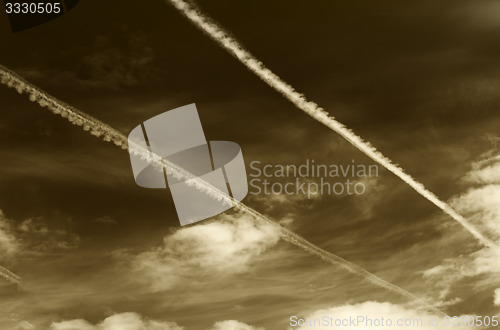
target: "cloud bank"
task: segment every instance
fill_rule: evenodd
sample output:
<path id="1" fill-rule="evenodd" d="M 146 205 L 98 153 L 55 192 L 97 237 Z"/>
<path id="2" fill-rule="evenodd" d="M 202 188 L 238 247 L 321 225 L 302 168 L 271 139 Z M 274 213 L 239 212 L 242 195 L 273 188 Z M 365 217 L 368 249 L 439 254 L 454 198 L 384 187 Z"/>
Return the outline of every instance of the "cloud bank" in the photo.
<path id="1" fill-rule="evenodd" d="M 334 328 L 350 329 L 357 330 L 361 329 L 368 330 L 376 329 L 380 330 L 391 329 L 395 330 L 412 329 L 431 330 L 450 329 L 445 324 L 443 316 L 439 316 L 422 311 L 417 311 L 408 307 L 386 302 L 368 301 L 356 304 L 349 304 L 321 309 L 313 312 L 304 317 L 297 317 L 305 322 L 310 322 L 310 326 L 303 327 L 312 330 L 326 329 L 327 327 L 314 320 L 321 320 L 326 317 L 332 317 L 336 320 L 341 321 L 334 321 Z M 296 329 L 298 327 L 292 321 L 288 330 Z M 335 322 L 341 322 L 346 319 L 345 325 L 335 326 Z M 359 319 L 359 323 L 350 322 L 351 318 L 356 320 L 362 316 L 364 320 Z M 452 328 L 460 330 L 470 328 L 457 326 Z"/>
<path id="2" fill-rule="evenodd" d="M 138 314 L 130 312 L 113 315 L 104 319 L 101 323 L 94 325 L 83 319 L 79 319 L 57 322 L 52 323 L 49 330 L 183 330 L 184 328 L 173 322 L 158 321 L 146 319 Z"/>

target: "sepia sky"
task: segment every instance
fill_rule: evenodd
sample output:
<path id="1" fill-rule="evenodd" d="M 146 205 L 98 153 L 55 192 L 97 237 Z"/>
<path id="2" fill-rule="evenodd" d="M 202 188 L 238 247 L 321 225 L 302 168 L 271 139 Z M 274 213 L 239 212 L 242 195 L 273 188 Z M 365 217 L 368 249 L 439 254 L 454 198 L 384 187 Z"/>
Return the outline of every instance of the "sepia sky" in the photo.
<path id="1" fill-rule="evenodd" d="M 21 277 L 20 285 L 0 278 L 0 329 L 85 329 L 288 330 L 290 316 L 355 315 L 427 317 L 433 312 L 420 310 L 411 301 L 330 264 L 280 239 L 275 227 L 255 222 L 251 217 L 230 211 L 198 224 L 181 228 L 169 190 L 146 189 L 135 185 L 128 153 L 91 135 L 2 85 L 0 91 L 0 264 Z M 205 13 L 214 18 L 266 66 L 381 151 L 473 223 L 492 240 L 500 243 L 500 48 L 499 2 L 362 0 L 352 1 L 202 1 L 197 2 Z M 56 20 L 13 35 L 5 15 L 0 15 L 0 63 L 52 95 L 127 134 L 138 124 L 156 115 L 187 104 L 196 103 L 207 140 L 234 141 L 240 145 L 249 175 L 251 162 L 300 166 L 310 160 L 326 165 L 375 164 L 333 131 L 301 112 L 190 23 L 172 5 L 162 1 L 82 0 L 77 7 Z M 500 249 L 482 247 L 469 232 L 381 166 L 377 176 L 363 179 L 367 192 L 356 196 L 325 194 L 308 198 L 303 194 L 249 194 L 243 202 L 317 245 L 422 298 L 428 306 L 452 315 L 500 315 Z M 285 182 L 291 178 L 270 178 L 274 182 Z"/>

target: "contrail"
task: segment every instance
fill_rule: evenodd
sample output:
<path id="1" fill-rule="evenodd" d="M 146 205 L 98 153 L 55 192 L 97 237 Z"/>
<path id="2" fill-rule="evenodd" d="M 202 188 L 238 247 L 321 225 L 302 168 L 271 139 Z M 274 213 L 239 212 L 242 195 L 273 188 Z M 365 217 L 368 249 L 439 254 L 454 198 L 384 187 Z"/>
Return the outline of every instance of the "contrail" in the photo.
<path id="1" fill-rule="evenodd" d="M 4 277 L 6 280 L 14 284 L 19 284 L 21 278 L 4 267 L 0 266 L 0 276 Z"/>
<path id="2" fill-rule="evenodd" d="M 194 186 L 200 191 L 205 193 L 212 198 L 233 206 L 238 210 L 253 216 L 256 220 L 270 224 L 279 229 L 280 237 L 284 240 L 312 254 L 333 265 L 338 266 L 350 272 L 358 275 L 375 285 L 408 298 L 416 303 L 424 309 L 431 310 L 441 314 L 443 313 L 434 307 L 428 308 L 422 300 L 409 292 L 380 278 L 361 267 L 320 248 L 253 209 L 225 194 L 212 185 L 173 163 L 137 145 L 128 145 L 128 139 L 118 131 L 94 118 L 58 100 L 20 77 L 15 73 L 0 65 L 0 79 L 1 83 L 17 90 L 20 94 L 24 93 L 28 94 L 31 101 L 36 102 L 42 107 L 46 107 L 54 113 L 66 118 L 72 123 L 84 127 L 84 130 L 89 131 L 94 135 L 102 137 L 104 141 L 112 142 L 123 149 L 127 149 L 137 155 L 148 161 L 156 168 L 161 171 L 165 170 L 176 178 L 187 180 L 186 183 Z"/>
<path id="3" fill-rule="evenodd" d="M 459 223 L 485 246 L 493 247 L 497 244 L 486 237 L 466 219 L 455 211 L 446 203 L 442 201 L 422 184 L 415 180 L 400 167 L 386 157 L 368 142 L 364 140 L 329 114 L 317 104 L 308 100 L 303 94 L 299 93 L 291 86 L 271 71 L 218 24 L 201 12 L 194 4 L 181 0 L 167 0 L 176 8 L 186 16 L 190 21 L 207 34 L 231 54 L 236 57 L 239 61 L 271 87 L 280 93 L 297 107 L 341 136 L 362 152 L 401 179 L 421 195 L 439 208 Z"/>
<path id="4" fill-rule="evenodd" d="M 77 109 L 49 95 L 26 81 L 15 73 L 5 67 L 0 65 L 0 82 L 10 88 L 16 89 L 19 94 L 27 93 L 29 96 L 30 101 L 38 103 L 41 107 L 45 107 L 55 114 L 59 115 L 75 125 L 80 126 L 94 136 L 101 137 L 108 142 L 113 142 L 118 146 L 125 150 L 127 149 L 127 139 L 121 134 L 107 125 L 87 114 L 83 114 Z"/>

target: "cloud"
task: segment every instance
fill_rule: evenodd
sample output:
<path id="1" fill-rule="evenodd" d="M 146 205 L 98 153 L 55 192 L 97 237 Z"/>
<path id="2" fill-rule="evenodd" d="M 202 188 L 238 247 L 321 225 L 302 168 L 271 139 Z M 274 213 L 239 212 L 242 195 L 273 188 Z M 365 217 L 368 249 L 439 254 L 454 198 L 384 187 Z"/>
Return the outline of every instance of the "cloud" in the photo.
<path id="1" fill-rule="evenodd" d="M 59 60 L 64 62 L 69 61 L 74 64 L 65 71 L 47 70 L 43 71 L 30 67 L 18 71 L 27 78 L 47 81 L 51 84 L 59 86 L 71 85 L 73 89 L 90 90 L 116 90 L 137 85 L 153 78 L 156 71 L 154 65 L 156 57 L 154 50 L 148 46 L 146 33 L 140 31 L 130 34 L 122 30 L 124 37 L 120 39 L 112 39 L 102 35 L 95 38 L 93 44 L 87 48 L 85 54 L 81 53 L 81 47 L 60 55 Z"/>
<path id="2" fill-rule="evenodd" d="M 497 288 L 494 292 L 494 305 L 496 306 L 500 306 L 500 288 Z"/>
<path id="3" fill-rule="evenodd" d="M 473 164 L 473 170 L 468 173 L 466 177 L 468 181 L 485 184 L 495 183 L 500 185 L 500 155 L 495 157 L 491 157 L 479 162 Z"/>
<path id="4" fill-rule="evenodd" d="M 52 250 L 73 249 L 79 246 L 81 240 L 79 236 L 75 234 L 59 228 L 50 228 L 43 219 L 39 218 L 34 219 L 25 219 L 17 228 L 18 235 L 23 242 L 24 250 L 29 251 L 32 253 L 39 253 Z"/>
<path id="5" fill-rule="evenodd" d="M 211 328 L 207 329 L 208 330 L 264 330 L 264 328 L 260 328 L 254 327 L 244 323 L 234 320 L 228 320 L 224 321 L 220 321 L 215 323 Z"/>
<path id="6" fill-rule="evenodd" d="M 2 210 L 0 210 L 0 254 L 5 257 L 6 256 L 8 257 L 14 255 L 18 251 L 19 245 L 18 241 L 16 237 L 13 229 L 9 220 L 5 216 Z"/>
<path id="7" fill-rule="evenodd" d="M 457 197 L 452 201 L 452 205 L 460 212 L 461 212 L 468 218 L 488 231 L 490 235 L 495 235 L 497 239 L 500 238 L 500 208 L 498 207 L 500 200 L 500 156 L 494 156 L 477 162 L 472 165 L 473 169 L 466 175 L 465 180 L 474 185 L 464 194 Z"/>
<path id="8" fill-rule="evenodd" d="M 101 216 L 103 217 L 96 218 L 94 221 L 94 222 L 108 224 L 117 224 L 117 221 L 114 219 L 108 216 Z"/>
<path id="9" fill-rule="evenodd" d="M 33 254 L 37 254 L 48 251 L 66 249 L 75 249 L 81 241 L 79 236 L 66 230 L 49 226 L 46 220 L 40 217 L 27 219 L 16 225 L 9 219 L 5 215 L 0 209 L 0 255 L 4 258 L 16 255 Z"/>
<path id="10" fill-rule="evenodd" d="M 348 330 L 351 329 L 376 329 L 380 330 L 387 329 L 399 330 L 406 329 L 437 330 L 450 328 L 444 325 L 444 316 L 439 316 L 439 325 L 429 324 L 437 320 L 437 316 L 423 311 L 418 311 L 404 306 L 385 302 L 367 301 L 356 304 L 349 304 L 322 309 L 315 311 L 304 317 L 296 316 L 296 318 L 290 318 L 290 325 L 289 330 L 296 328 L 295 322 L 304 322 L 304 328 L 308 323 L 307 329 L 313 330 L 318 329 L 324 329 L 330 327 L 340 328 Z M 462 327 L 458 326 L 453 328 L 458 330 L 463 329 L 470 329 L 467 327 Z"/>
<path id="11" fill-rule="evenodd" d="M 130 37 L 130 39 L 125 47 L 117 47 L 110 42 L 108 38 L 104 37 L 97 37 L 94 46 L 94 52 L 88 55 L 84 56 L 77 66 L 79 70 L 76 77 L 81 85 L 88 84 L 89 87 L 104 88 L 117 88 L 125 86 L 132 86 L 147 78 L 151 70 L 152 63 L 155 58 L 153 50 L 147 46 L 144 40 L 145 38 L 142 33 L 136 33 Z"/>
<path id="12" fill-rule="evenodd" d="M 106 318 L 101 322 L 95 325 L 83 319 L 68 320 L 57 322 L 53 322 L 50 326 L 50 330 L 183 330 L 186 328 L 179 326 L 176 322 L 171 322 L 146 319 L 137 313 L 131 312 L 127 312 L 125 313 L 115 314 Z M 217 321 L 213 326 L 206 330 L 264 330 L 264 328 L 259 328 L 234 320 Z"/>
<path id="13" fill-rule="evenodd" d="M 30 323 L 26 321 L 21 321 L 16 328 L 17 329 L 22 330 L 26 330 L 35 329 L 36 327 Z"/>
<path id="14" fill-rule="evenodd" d="M 145 320 L 140 316 L 136 313 L 124 313 L 120 314 L 117 314 L 107 318 L 101 323 L 98 325 L 97 329 L 108 330 L 147 330 L 182 330 L 183 328 L 172 322 L 168 322 L 151 320 Z"/>
<path id="15" fill-rule="evenodd" d="M 165 237 L 162 245 L 152 250 L 141 253 L 133 258 L 133 268 L 138 271 L 150 281 L 154 289 L 159 290 L 169 289 L 182 281 L 195 280 L 202 278 L 207 279 L 241 273 L 247 271 L 252 260 L 263 252 L 276 244 L 279 240 L 279 233 L 276 228 L 268 224 L 257 224 L 250 216 L 242 216 L 238 217 L 226 215 L 220 215 L 217 221 L 199 224 L 179 229 L 172 234 Z"/>
<path id="16" fill-rule="evenodd" d="M 116 314 L 106 318 L 100 323 L 96 325 L 93 325 L 85 320 L 81 319 L 70 320 L 52 323 L 50 327 L 51 330 L 183 330 L 184 328 L 172 322 L 159 321 L 146 319 L 136 313 L 130 312 L 126 313 Z"/>
<path id="17" fill-rule="evenodd" d="M 484 247 L 471 253 L 445 259 L 442 264 L 423 271 L 424 278 L 440 289 L 440 299 L 444 298 L 451 292 L 451 288 L 463 279 L 477 276 L 495 274 L 487 281 L 475 281 L 475 287 L 481 286 L 489 288 L 493 288 L 500 284 L 500 280 L 492 280 L 499 278 L 500 270 L 500 228 L 500 210 L 498 206 L 500 202 L 500 156 L 491 156 L 473 164 L 472 169 L 464 178 L 465 182 L 472 186 L 463 194 L 453 198 L 450 204 L 474 224 L 499 244 L 494 247 Z"/>
<path id="18" fill-rule="evenodd" d="M 97 329 L 97 327 L 84 320 L 80 319 L 76 319 L 78 320 L 71 320 L 59 322 L 52 323 L 50 327 L 50 329 L 57 330 L 92 330 Z"/>

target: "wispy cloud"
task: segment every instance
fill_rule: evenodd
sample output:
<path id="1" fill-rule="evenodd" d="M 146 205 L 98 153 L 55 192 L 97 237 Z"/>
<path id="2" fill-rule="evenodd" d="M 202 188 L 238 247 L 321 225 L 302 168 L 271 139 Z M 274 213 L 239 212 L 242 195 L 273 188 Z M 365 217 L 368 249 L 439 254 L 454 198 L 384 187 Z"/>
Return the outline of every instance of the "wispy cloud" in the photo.
<path id="1" fill-rule="evenodd" d="M 0 210 L 0 260 L 2 263 L 10 261 L 12 257 L 18 253 L 20 248 L 20 244 L 18 238 L 16 237 L 14 229 L 12 227 L 10 220 L 6 218 L 2 210 Z M 13 273 L 8 269 L 0 265 L 0 275 L 8 281 L 14 284 L 19 283 L 20 277 Z"/>
<path id="2" fill-rule="evenodd" d="M 213 326 L 206 330 L 264 330 L 264 328 L 258 328 L 235 320 L 225 320 L 227 321 L 222 321 L 216 322 Z"/>
<path id="3" fill-rule="evenodd" d="M 16 229 L 19 237 L 23 243 L 23 253 L 28 254 L 38 254 L 53 250 L 68 249 L 75 249 L 80 243 L 80 237 L 76 234 L 63 229 L 48 225 L 45 220 L 39 217 L 34 219 L 26 219 L 19 224 Z"/>
<path id="4" fill-rule="evenodd" d="M 53 85 L 62 86 L 71 85 L 73 90 L 108 90 L 118 90 L 136 85 L 147 80 L 154 79 L 155 73 L 154 63 L 156 56 L 154 50 L 148 46 L 147 37 L 144 32 L 139 31 L 132 34 L 122 31 L 122 35 L 128 35 L 121 40 L 112 40 L 105 35 L 96 36 L 87 50 L 86 55 L 74 54 L 81 52 L 82 48 L 60 54 L 60 61 L 71 61 L 73 66 L 64 71 L 42 71 L 30 67 L 20 70 L 22 74 L 31 79 L 43 80 Z"/>
<path id="5" fill-rule="evenodd" d="M 152 287 L 156 290 L 166 290 L 182 282 L 186 283 L 192 280 L 196 282 L 202 280 L 215 279 L 229 276 L 247 271 L 250 264 L 262 253 L 279 242 L 280 234 L 276 227 L 262 223 L 257 223 L 248 216 L 243 216 L 236 219 L 229 215 L 218 216 L 219 221 L 204 223 L 189 227 L 182 228 L 165 237 L 162 245 L 152 250 L 141 253 L 133 258 L 133 268 L 150 281 Z"/>
<path id="6" fill-rule="evenodd" d="M 466 192 L 452 199 L 451 204 L 470 219 L 478 226 L 488 232 L 500 243 L 500 210 L 498 206 L 500 202 L 500 158 L 496 156 L 491 156 L 472 164 L 472 169 L 463 179 L 471 186 Z M 441 298 L 448 296 L 452 291 L 453 287 L 463 279 L 484 275 L 489 275 L 486 281 L 476 281 L 474 285 L 478 287 L 492 289 L 500 285 L 499 275 L 500 271 L 500 246 L 485 247 L 474 252 L 447 259 L 441 264 L 427 270 L 423 273 L 424 277 L 440 289 Z"/>
<path id="7" fill-rule="evenodd" d="M 115 224 L 115 226 L 118 222 L 113 218 L 108 216 L 103 216 L 98 218 L 92 221 L 99 223 L 108 224 Z"/>
<path id="8" fill-rule="evenodd" d="M 64 229 L 59 228 L 55 226 L 49 226 L 43 218 L 39 217 L 35 219 L 27 219 L 16 225 L 13 220 L 8 219 L 0 209 L 0 261 L 9 264 L 13 264 L 17 262 L 19 258 L 29 256 L 40 255 L 49 252 L 76 248 L 80 242 L 79 236 Z M 1 265 L 0 267 L 0 275 L 12 283 L 19 283 L 20 277 Z"/>
<path id="9" fill-rule="evenodd" d="M 355 330 L 360 329 L 418 329 L 431 330 L 448 329 L 449 327 L 444 324 L 444 317 L 423 311 L 416 311 L 410 307 L 386 302 L 368 301 L 356 304 L 348 304 L 321 309 L 308 313 L 304 316 L 294 315 L 297 317 L 290 320 L 292 327 L 299 318 L 309 323 L 308 329 L 315 330 L 325 329 L 326 328 L 323 322 L 331 322 L 333 317 L 333 328 L 351 329 Z M 464 330 L 470 328 L 458 326 L 454 329 Z M 439 316 L 438 325 L 428 323 L 437 320 Z M 340 325 L 335 325 L 335 322 L 341 322 Z M 295 329 L 289 326 L 288 330 Z M 398 326 L 398 322 L 404 323 Z M 353 323 L 358 322 L 360 316 L 359 323 Z M 381 321 L 383 317 L 384 321 Z"/>
<path id="10" fill-rule="evenodd" d="M 149 319 L 135 312 L 127 312 L 123 313 L 115 314 L 106 318 L 101 322 L 97 324 L 93 324 L 83 319 L 63 320 L 65 321 L 53 322 L 50 326 L 50 330 L 184 330 L 185 328 L 174 322 L 155 320 Z M 208 330 L 264 330 L 264 328 L 256 327 L 234 320 L 217 321 L 213 326 L 206 329 Z"/>
<path id="11" fill-rule="evenodd" d="M 147 319 L 136 313 L 130 312 L 111 315 L 98 324 L 94 325 L 87 321 L 82 319 L 69 320 L 51 323 L 50 330 L 118 330 L 116 329 L 125 330 L 183 330 L 184 328 L 173 322 L 161 321 Z"/>
<path id="12" fill-rule="evenodd" d="M 17 252 L 19 248 L 19 244 L 18 240 L 15 235 L 10 221 L 6 217 L 2 210 L 0 210 L 0 253 L 3 257 L 1 258 L 10 257 Z"/>
<path id="13" fill-rule="evenodd" d="M 494 292 L 494 305 L 496 306 L 500 306 L 500 288 L 497 288 Z"/>

